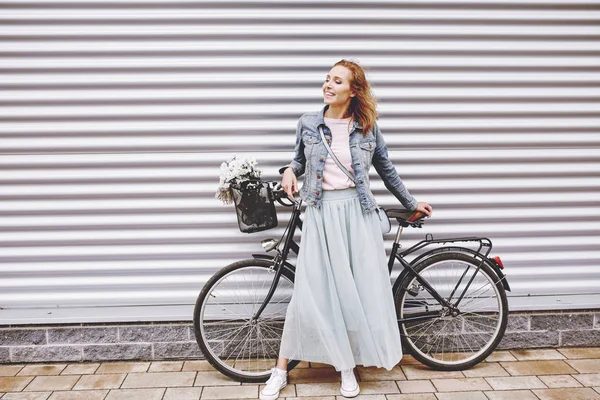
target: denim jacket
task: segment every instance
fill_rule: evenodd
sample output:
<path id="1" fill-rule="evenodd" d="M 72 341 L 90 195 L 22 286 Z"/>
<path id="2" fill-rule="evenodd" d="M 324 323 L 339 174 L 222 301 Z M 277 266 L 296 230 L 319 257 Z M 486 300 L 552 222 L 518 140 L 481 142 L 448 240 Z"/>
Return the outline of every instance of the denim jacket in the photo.
<path id="1" fill-rule="evenodd" d="M 363 136 L 362 126 L 355 120 L 349 136 L 350 151 L 357 190 L 363 211 L 371 211 L 376 209 L 377 203 L 370 189 L 369 174 L 369 168 L 373 165 L 389 191 L 410 211 L 416 209 L 418 202 L 409 192 L 400 178 L 394 166 L 388 157 L 388 150 L 378 125 L 374 124 L 374 129 Z M 290 166 L 297 178 L 305 173 L 304 181 L 299 193 L 301 198 L 309 205 L 315 206 L 320 209 L 322 196 L 322 190 L 323 172 L 328 154 L 326 147 L 322 142 L 318 127 L 322 125 L 327 144 L 331 144 L 331 130 L 325 125 L 324 116 L 325 110 L 330 106 L 326 105 L 320 111 L 306 113 L 301 116 L 297 124 L 295 150 L 295 154 L 291 163 L 279 169 L 280 175 Z"/>

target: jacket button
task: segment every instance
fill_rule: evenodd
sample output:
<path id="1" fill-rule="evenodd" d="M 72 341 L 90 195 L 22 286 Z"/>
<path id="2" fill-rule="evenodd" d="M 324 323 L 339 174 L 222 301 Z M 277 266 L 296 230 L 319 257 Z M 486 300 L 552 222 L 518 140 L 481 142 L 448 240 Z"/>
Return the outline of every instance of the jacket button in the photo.
<path id="1" fill-rule="evenodd" d="M 319 161 L 323 161 L 323 157 L 321 157 L 320 156 Z"/>
<path id="2" fill-rule="evenodd" d="M 316 191 L 316 195 L 319 195 L 321 193 L 318 191 Z"/>
<path id="3" fill-rule="evenodd" d="M 316 176 L 319 180 L 321 178 L 320 174 L 317 174 Z"/>

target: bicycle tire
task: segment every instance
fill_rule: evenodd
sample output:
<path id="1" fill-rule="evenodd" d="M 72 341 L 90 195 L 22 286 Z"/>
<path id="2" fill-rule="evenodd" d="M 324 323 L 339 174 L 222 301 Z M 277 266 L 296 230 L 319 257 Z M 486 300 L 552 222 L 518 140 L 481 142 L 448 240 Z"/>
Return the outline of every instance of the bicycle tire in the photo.
<path id="1" fill-rule="evenodd" d="M 505 290 L 499 278 L 490 265 L 485 260 L 477 274 L 481 274 L 481 279 L 476 275 L 469 289 L 474 288 L 475 300 L 470 299 L 467 294 L 461 301 L 465 306 L 459 305 L 459 310 L 468 310 L 467 306 L 476 305 L 482 309 L 487 307 L 491 310 L 479 313 L 462 311 L 456 316 L 451 315 L 424 322 L 419 321 L 399 323 L 402 342 L 414 358 L 432 369 L 446 371 L 456 371 L 470 368 L 487 358 L 495 349 L 500 342 L 506 329 L 509 309 Z M 457 252 L 445 252 L 426 258 L 413 268 L 443 296 L 451 292 L 458 279 L 450 284 L 452 274 L 449 267 L 441 267 L 445 262 L 464 266 L 468 275 L 470 267 L 476 269 L 481 261 L 465 253 Z M 412 274 L 405 277 L 394 293 L 394 298 L 398 315 L 400 319 L 421 313 L 444 308 L 418 282 Z M 492 300 L 480 296 L 492 289 L 495 296 Z M 454 276 L 461 276 L 461 267 L 453 268 Z M 479 341 L 483 346 L 475 352 L 470 344 L 476 345 Z M 446 330 L 450 320 L 454 320 L 447 335 L 441 332 Z M 457 353 L 443 352 L 454 347 Z M 490 287 L 481 292 L 486 286 L 480 286 L 482 281 Z M 497 319 L 495 317 L 494 300 L 497 305 Z M 431 326 L 431 333 L 423 332 Z M 461 285 L 469 280 L 463 278 Z M 483 330 L 488 327 L 489 333 Z"/>
<path id="2" fill-rule="evenodd" d="M 218 348 L 219 344 L 217 340 L 210 340 L 207 329 L 209 323 L 203 318 L 208 315 L 209 295 L 215 296 L 213 291 L 228 277 L 236 273 L 253 270 L 268 273 L 274 277 L 274 269 L 271 273 L 267 270 L 274 265 L 272 260 L 264 259 L 248 259 L 235 262 L 221 269 L 210 278 L 204 286 L 198 296 L 194 310 L 193 321 L 196 340 L 202 352 L 208 361 L 216 370 L 233 379 L 241 382 L 256 383 L 265 382 L 270 376 L 270 368 L 275 366 L 276 356 L 269 367 L 269 359 L 257 359 L 257 367 L 259 361 L 265 363 L 265 368 L 252 371 L 240 367 L 253 364 L 250 360 L 238 360 L 222 359 L 223 356 L 227 356 L 227 349 L 229 344 L 223 340 L 221 344 L 221 351 L 219 355 Z M 292 271 L 284 269 L 278 283 L 278 290 L 282 284 L 282 279 L 287 279 L 292 285 L 293 290 L 294 276 Z M 280 339 L 270 337 L 264 340 L 257 338 L 257 342 L 262 341 L 264 347 L 264 341 L 277 342 L 277 348 L 267 346 L 274 354 L 278 349 Z M 292 370 L 301 361 L 297 360 L 288 360 L 288 371 Z M 221 321 L 220 327 L 218 322 L 212 321 L 210 326 L 216 326 L 220 328 L 227 325 L 227 321 Z M 275 329 L 263 326 L 270 336 L 277 336 Z M 262 299 L 258 298 L 256 293 L 248 293 L 254 300 L 262 304 Z M 246 311 L 248 304 L 243 304 L 239 309 Z M 218 303 L 216 302 L 216 307 L 224 307 Z M 266 290 L 270 285 L 265 289 L 264 285 L 260 290 Z M 256 328 L 256 332 L 260 332 L 260 328 Z M 242 326 L 238 329 L 248 329 Z M 254 290 L 253 283 L 250 289 Z M 248 315 L 248 321 L 250 321 L 250 315 Z M 224 329 L 218 329 L 212 333 Z M 249 330 L 253 332 L 254 327 Z M 258 343 L 255 350 L 259 348 Z M 272 298 L 269 304 L 273 302 Z M 272 322 L 263 322 L 267 324 Z"/>

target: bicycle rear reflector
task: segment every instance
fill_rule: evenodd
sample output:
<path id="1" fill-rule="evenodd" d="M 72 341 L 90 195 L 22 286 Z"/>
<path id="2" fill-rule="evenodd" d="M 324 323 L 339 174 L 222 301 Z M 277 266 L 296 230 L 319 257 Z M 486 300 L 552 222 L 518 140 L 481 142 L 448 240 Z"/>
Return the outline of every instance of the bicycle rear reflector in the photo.
<path id="1" fill-rule="evenodd" d="M 496 256 L 492 258 L 497 263 L 501 269 L 504 269 L 504 266 L 499 256 Z"/>

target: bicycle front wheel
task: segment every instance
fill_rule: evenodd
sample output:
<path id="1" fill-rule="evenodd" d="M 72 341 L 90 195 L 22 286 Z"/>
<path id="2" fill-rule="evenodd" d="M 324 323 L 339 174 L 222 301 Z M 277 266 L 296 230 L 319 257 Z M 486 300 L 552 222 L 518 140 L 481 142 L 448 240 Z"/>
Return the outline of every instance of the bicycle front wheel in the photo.
<path id="1" fill-rule="evenodd" d="M 236 262 L 225 267 L 219 271 L 206 283 L 198 297 L 194 311 L 194 325 L 196 339 L 203 353 L 211 365 L 224 374 L 238 381 L 255 383 L 264 382 L 270 375 L 270 369 L 274 367 L 278 355 L 287 307 L 293 293 L 294 273 L 284 268 L 272 297 L 258 319 L 252 317 L 263 302 L 267 295 L 275 276 L 272 260 L 258 259 L 249 259 Z M 288 360 L 288 370 L 292 369 L 298 364 L 299 360 Z"/>
<path id="2" fill-rule="evenodd" d="M 506 327 L 508 315 L 508 304 L 505 290 L 497 275 L 485 261 L 478 271 L 480 261 L 467 254 L 458 252 L 439 253 L 424 260 L 413 268 L 445 299 L 454 305 L 463 296 L 458 305 L 458 310 L 451 310 L 444 307 L 420 284 L 415 276 L 408 276 L 398 287 L 395 299 L 399 319 L 409 319 L 399 325 L 403 342 L 417 360 L 434 369 L 441 370 L 460 370 L 472 367 L 490 355 L 503 337 Z"/>

